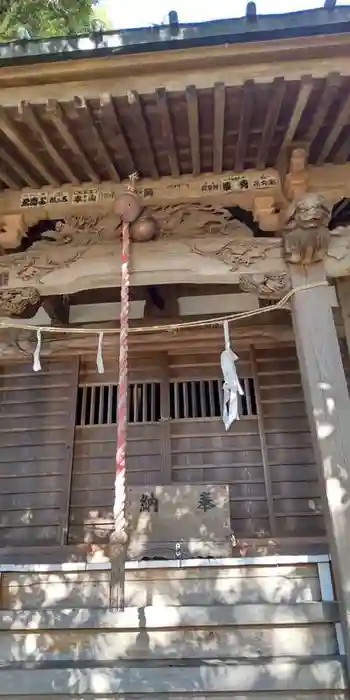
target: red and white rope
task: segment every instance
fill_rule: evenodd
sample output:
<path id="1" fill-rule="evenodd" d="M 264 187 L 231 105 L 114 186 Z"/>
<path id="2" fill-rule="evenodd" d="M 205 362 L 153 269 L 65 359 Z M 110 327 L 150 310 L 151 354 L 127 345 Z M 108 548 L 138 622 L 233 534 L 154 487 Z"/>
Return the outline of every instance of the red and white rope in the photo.
<path id="1" fill-rule="evenodd" d="M 114 587 L 120 591 L 114 598 L 114 604 L 118 607 L 123 607 L 124 569 L 126 555 L 127 535 L 126 504 L 126 447 L 128 414 L 127 416 L 128 398 L 128 342 L 129 320 L 129 289 L 130 285 L 129 268 L 130 234 L 130 227 L 128 222 L 122 222 L 122 252 L 120 332 L 119 367 L 119 376 L 117 418 L 116 467 L 114 502 L 113 510 L 114 528 L 111 539 L 112 547 L 116 548 L 115 554 L 111 554 L 112 574 L 114 569 Z"/>
<path id="2" fill-rule="evenodd" d="M 121 540 L 126 542 L 125 489 L 126 455 L 127 421 L 128 383 L 128 342 L 129 320 L 129 289 L 130 285 L 129 268 L 130 233 L 129 223 L 124 222 L 122 226 L 122 254 L 120 331 L 119 370 L 119 383 L 117 417 L 116 475 L 115 484 L 115 495 L 113 512 L 115 533 L 120 535 Z"/>

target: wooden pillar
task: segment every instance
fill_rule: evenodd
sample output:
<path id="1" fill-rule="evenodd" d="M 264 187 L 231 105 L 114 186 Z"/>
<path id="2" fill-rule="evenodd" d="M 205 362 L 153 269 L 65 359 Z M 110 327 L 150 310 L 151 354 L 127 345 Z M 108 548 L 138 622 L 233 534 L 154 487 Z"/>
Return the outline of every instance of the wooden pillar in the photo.
<path id="1" fill-rule="evenodd" d="M 334 299 L 334 289 L 326 286 L 312 286 L 325 282 L 323 263 L 302 268 L 295 265 L 289 265 L 293 288 L 310 286 L 307 291 L 296 292 L 292 299 L 292 317 L 305 397 L 318 461 L 326 522 L 337 592 L 340 603 L 348 670 L 350 673 L 350 408 L 350 400 L 332 312 L 332 303 Z"/>
<path id="2" fill-rule="evenodd" d="M 344 277 L 337 280 L 337 290 L 340 308 L 345 332 L 345 336 L 349 358 L 350 358 L 350 277 Z"/>

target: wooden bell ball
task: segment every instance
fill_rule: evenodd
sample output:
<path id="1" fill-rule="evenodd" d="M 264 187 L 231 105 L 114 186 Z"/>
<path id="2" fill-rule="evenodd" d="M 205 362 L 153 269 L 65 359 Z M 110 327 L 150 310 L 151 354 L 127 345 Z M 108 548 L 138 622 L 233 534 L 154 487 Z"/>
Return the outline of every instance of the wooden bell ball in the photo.
<path id="1" fill-rule="evenodd" d="M 157 232 L 157 228 L 156 221 L 152 217 L 148 216 L 141 216 L 138 220 L 133 223 L 130 230 L 131 234 L 132 240 L 138 242 L 145 242 L 153 240 L 155 237 Z"/>
<path id="2" fill-rule="evenodd" d="M 135 192 L 129 191 L 121 195 L 116 199 L 115 206 L 115 211 L 118 216 L 120 216 L 121 220 L 128 223 L 132 223 L 136 221 L 140 214 L 142 209 L 139 199 Z"/>

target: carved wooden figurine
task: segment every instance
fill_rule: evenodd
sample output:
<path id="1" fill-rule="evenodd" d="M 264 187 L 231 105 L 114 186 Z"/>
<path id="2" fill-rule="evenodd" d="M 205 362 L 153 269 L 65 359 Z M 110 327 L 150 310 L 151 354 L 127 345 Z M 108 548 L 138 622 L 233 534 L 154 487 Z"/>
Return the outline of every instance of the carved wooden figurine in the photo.
<path id="1" fill-rule="evenodd" d="M 28 287 L 23 289 L 19 288 L 7 289 L 1 290 L 0 295 L 0 316 L 19 318 L 30 318 L 34 317 L 41 305 L 41 297 L 39 291 L 33 287 Z"/>
<path id="2" fill-rule="evenodd" d="M 328 226 L 330 218 L 330 208 L 327 206 L 322 197 L 316 194 L 305 194 L 300 197 L 288 207 L 282 216 L 283 241 L 285 258 L 287 262 L 294 264 L 306 265 L 318 262 L 324 259 L 327 254 L 331 235 Z"/>

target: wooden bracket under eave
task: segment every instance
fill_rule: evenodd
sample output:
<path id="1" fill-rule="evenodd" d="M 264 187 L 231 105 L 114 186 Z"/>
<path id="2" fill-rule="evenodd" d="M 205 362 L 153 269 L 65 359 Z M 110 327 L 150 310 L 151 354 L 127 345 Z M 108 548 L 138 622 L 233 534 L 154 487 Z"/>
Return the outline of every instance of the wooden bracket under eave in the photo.
<path id="1" fill-rule="evenodd" d="M 284 191 L 287 199 L 290 201 L 297 199 L 308 191 L 308 152 L 306 147 L 298 147 L 292 149 L 291 153 L 289 166 L 289 170 L 285 178 L 284 187 Z"/>

